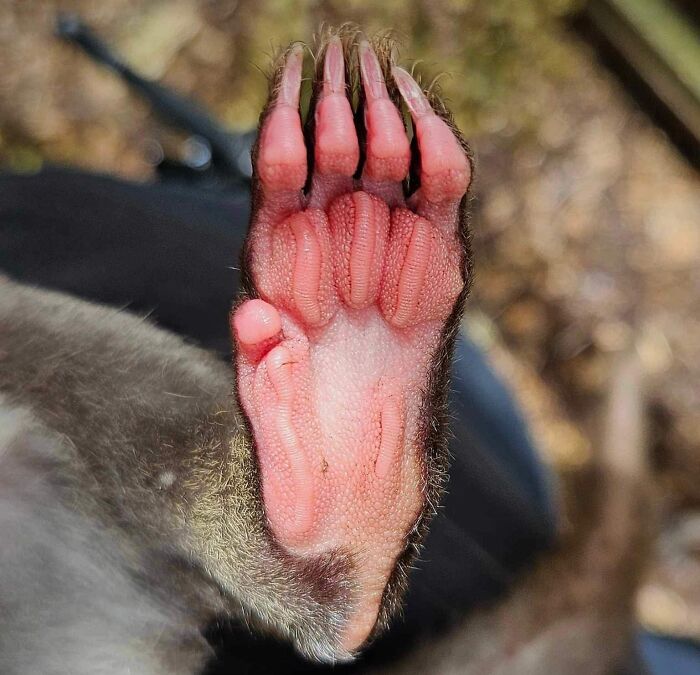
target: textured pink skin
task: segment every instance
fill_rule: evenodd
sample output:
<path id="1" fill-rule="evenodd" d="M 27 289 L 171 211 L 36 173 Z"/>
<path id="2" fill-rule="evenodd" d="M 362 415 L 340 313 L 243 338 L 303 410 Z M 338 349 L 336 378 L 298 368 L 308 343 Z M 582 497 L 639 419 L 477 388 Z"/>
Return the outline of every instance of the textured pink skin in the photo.
<path id="1" fill-rule="evenodd" d="M 288 57 L 285 75 L 279 90 L 277 102 L 263 129 L 257 166 L 260 180 L 263 185 L 270 185 L 273 190 L 298 190 L 303 187 L 306 176 L 307 154 L 298 110 L 303 54 L 301 47 L 296 46 Z"/>
<path id="2" fill-rule="evenodd" d="M 300 193 L 306 177 L 297 173 L 306 152 L 298 123 L 290 112 L 300 77 L 300 55 L 292 51 L 282 78 L 281 96 L 263 128 L 257 168 L 263 190 L 263 202 L 251 226 L 252 277 L 260 298 L 242 303 L 232 319 L 237 343 L 238 394 L 252 426 L 261 473 L 265 511 L 276 540 L 291 553 L 305 557 L 339 549 L 354 556 L 357 589 L 343 643 L 350 650 L 360 647 L 374 626 L 385 585 L 423 506 L 425 481 L 420 431 L 422 394 L 443 326 L 462 287 L 461 250 L 456 233 L 458 204 L 466 188 L 463 178 L 467 161 L 451 131 L 430 109 L 415 114 L 424 168 L 437 171 L 447 184 L 420 190 L 405 205 L 400 182 L 410 166 L 409 146 L 396 110 L 388 97 L 374 54 L 367 44 L 359 46 L 367 96 L 368 162 L 360 181 L 352 181 L 358 158 L 358 145 L 349 105 L 344 105 L 344 73 L 340 43 L 332 40 L 325 55 L 323 98 L 316 110 L 316 170 L 309 196 Z M 282 165 L 298 168 L 279 178 Z M 284 140 L 284 153 L 268 147 Z"/>
<path id="3" fill-rule="evenodd" d="M 234 316 L 234 323 L 235 333 L 240 343 L 249 346 L 255 346 L 277 335 L 281 329 L 281 320 L 279 314 L 275 308 L 261 300 L 256 299 L 246 302 Z"/>
<path id="4" fill-rule="evenodd" d="M 315 116 L 316 126 L 315 152 L 316 170 L 320 175 L 331 175 L 352 176 L 359 162 L 359 143 L 355 132 L 353 115 L 350 103 L 345 94 L 345 65 L 341 45 L 336 41 L 331 43 L 327 49 L 324 61 L 324 81 L 320 100 L 316 108 Z"/>
<path id="5" fill-rule="evenodd" d="M 359 46 L 361 70 L 366 100 L 365 113 L 365 122 L 367 134 L 366 164 L 364 170 L 366 177 L 374 181 L 384 181 L 401 182 L 407 174 L 410 162 L 410 151 L 409 142 L 399 112 L 389 97 L 382 73 L 373 51 L 368 42 L 364 41 Z"/>

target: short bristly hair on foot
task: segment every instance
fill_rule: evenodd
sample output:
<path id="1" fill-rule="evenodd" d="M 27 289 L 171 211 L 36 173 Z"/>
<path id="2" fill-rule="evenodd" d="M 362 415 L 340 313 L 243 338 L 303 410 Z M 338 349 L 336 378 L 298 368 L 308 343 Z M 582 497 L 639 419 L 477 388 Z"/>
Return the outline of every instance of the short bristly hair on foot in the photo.
<path id="1" fill-rule="evenodd" d="M 349 386 L 346 406 L 352 407 L 379 395 L 377 404 L 368 404 L 365 418 L 380 414 L 379 427 L 408 430 L 413 436 L 396 441 L 406 453 L 417 453 L 415 477 L 405 476 L 407 490 L 415 489 L 418 508 L 399 522 L 380 575 L 382 589 L 369 632 L 375 636 L 398 610 L 410 566 L 439 500 L 447 471 L 446 428 L 446 389 L 452 351 L 471 278 L 471 256 L 466 214 L 473 165 L 467 146 L 435 91 L 426 94 L 393 60 L 396 46 L 387 33 L 369 42 L 354 25 L 346 25 L 336 30 L 325 27 L 315 41 L 311 97 L 304 125 L 299 110 L 304 53 L 309 49 L 296 42 L 278 55 L 272 67 L 269 100 L 261 115 L 259 139 L 253 153 L 254 212 L 243 259 L 245 300 L 233 315 L 234 331 L 238 339 L 238 392 L 260 460 L 265 508 L 274 539 L 296 556 L 321 549 L 343 552 L 353 563 L 354 597 L 363 597 L 366 551 L 379 548 L 349 533 L 353 526 L 332 514 L 334 500 L 354 510 L 355 500 L 384 488 L 357 483 L 355 497 L 346 495 L 346 486 L 332 485 L 343 455 L 365 463 L 361 438 L 369 432 L 360 425 L 353 432 L 359 440 L 333 455 L 345 429 L 355 424 L 348 416 L 330 437 L 323 421 L 295 422 L 302 408 L 320 406 L 330 387 L 341 386 L 335 375 L 326 384 L 315 360 L 320 358 L 329 373 L 333 367 L 322 352 L 340 349 L 334 358 L 351 372 L 356 365 L 343 360 L 343 351 L 366 344 L 369 365 L 374 350 L 381 354 L 402 330 L 419 338 L 425 362 L 404 346 L 420 378 L 404 382 L 411 402 L 405 406 L 404 392 L 372 394 L 393 378 L 392 373 L 377 366 L 374 381 L 362 370 Z M 349 328 L 356 321 L 389 326 L 364 335 Z M 400 106 L 412 117 L 413 144 L 409 142 Z M 378 503 L 368 522 L 388 521 Z M 354 386 L 367 386 L 364 395 L 354 400 Z M 334 336 L 343 333 L 344 346 L 333 347 Z M 401 362 L 394 349 L 394 363 L 401 381 Z M 431 286 L 424 282 L 430 265 Z"/>

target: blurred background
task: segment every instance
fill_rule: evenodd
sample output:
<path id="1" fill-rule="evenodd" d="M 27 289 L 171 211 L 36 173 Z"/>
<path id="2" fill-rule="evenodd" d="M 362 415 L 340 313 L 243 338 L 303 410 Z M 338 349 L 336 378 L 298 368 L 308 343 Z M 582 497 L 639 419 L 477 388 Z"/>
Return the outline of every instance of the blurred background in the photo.
<path id="1" fill-rule="evenodd" d="M 0 167 L 13 172 L 35 172 L 47 164 L 69 165 L 140 181 L 152 180 L 163 155 L 182 156 L 185 136 L 166 128 L 123 82 L 53 35 L 57 10 L 75 11 L 141 73 L 197 100 L 231 130 L 251 131 L 266 97 L 268 56 L 291 40 L 310 39 L 322 23 L 357 22 L 369 33 L 391 27 L 426 83 L 436 83 L 476 153 L 477 172 L 473 221 L 476 279 L 468 309 L 468 331 L 515 393 L 545 459 L 569 485 L 568 478 L 584 470 L 594 456 L 601 401 L 605 394 L 613 355 L 633 344 L 649 379 L 647 425 L 660 536 L 636 604 L 639 620 L 646 628 L 668 635 L 700 640 L 700 191 L 698 143 L 700 122 L 700 23 L 695 2 L 656 0 L 575 1 L 571 0 L 388 0 L 378 3 L 367 0 L 145 0 L 75 1 L 3 0 L 0 11 Z M 585 506 L 586 494 L 564 488 L 565 515 L 573 502 Z"/>

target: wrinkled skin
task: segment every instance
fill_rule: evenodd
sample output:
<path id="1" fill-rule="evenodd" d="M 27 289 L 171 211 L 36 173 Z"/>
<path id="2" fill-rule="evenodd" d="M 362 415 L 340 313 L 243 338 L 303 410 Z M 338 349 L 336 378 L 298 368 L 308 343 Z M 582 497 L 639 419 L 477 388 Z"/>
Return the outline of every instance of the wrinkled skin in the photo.
<path id="1" fill-rule="evenodd" d="M 238 394 L 251 428 L 261 472 L 264 509 L 274 537 L 288 552 L 301 557 L 339 551 L 349 556 L 354 568 L 354 593 L 342 644 L 351 651 L 365 642 L 377 620 L 386 586 L 425 508 L 429 478 L 426 457 L 431 419 L 429 397 L 442 398 L 442 392 L 428 392 L 437 366 L 450 351 L 445 332 L 460 311 L 466 284 L 466 257 L 460 209 L 471 179 L 471 165 L 462 144 L 407 71 L 392 65 L 388 74 L 411 115 L 419 154 L 414 159 L 399 109 L 390 97 L 382 67 L 373 47 L 361 38 L 353 50 L 337 36 L 330 37 L 320 55 L 309 147 L 305 141 L 299 110 L 303 49 L 293 45 L 282 59 L 270 103 L 264 115 L 255 160 L 257 200 L 248 243 L 249 295 L 231 317 L 237 344 Z M 364 124 L 362 154 L 345 76 L 355 57 L 359 63 Z M 412 160 L 418 160 L 417 188 L 408 196 L 404 188 Z M 313 170 L 308 174 L 308 158 L 313 152 Z"/>

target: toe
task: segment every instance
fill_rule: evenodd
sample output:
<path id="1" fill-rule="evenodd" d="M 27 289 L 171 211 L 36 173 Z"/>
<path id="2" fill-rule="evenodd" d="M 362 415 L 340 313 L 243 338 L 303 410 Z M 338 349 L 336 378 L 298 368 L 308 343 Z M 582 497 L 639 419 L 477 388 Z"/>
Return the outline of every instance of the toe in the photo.
<path id="1" fill-rule="evenodd" d="M 455 135 L 446 122 L 436 114 L 421 88 L 409 73 L 395 65 L 392 69 L 393 77 L 410 112 L 415 126 L 420 156 L 420 188 L 417 197 L 418 201 L 441 205 L 458 204 L 466 192 L 471 178 L 470 164 L 465 152 Z"/>
<path id="2" fill-rule="evenodd" d="M 274 306 L 260 299 L 252 299 L 242 303 L 232 315 L 232 325 L 234 334 L 241 350 L 245 352 L 250 360 L 255 361 L 262 357 L 265 352 L 279 342 L 281 334 L 281 316 Z"/>
<path id="3" fill-rule="evenodd" d="M 263 196 L 274 201 L 284 199 L 290 200 L 292 209 L 306 180 L 307 170 L 307 157 L 299 110 L 299 102 L 303 57 L 302 46 L 296 45 L 288 53 L 280 78 L 276 98 L 263 124 L 256 161 L 256 173 L 263 189 Z"/>
<path id="4" fill-rule="evenodd" d="M 364 188 L 376 193 L 401 187 L 401 183 L 407 175 L 410 162 L 410 146 L 399 111 L 389 96 L 380 64 L 375 52 L 367 41 L 362 41 L 359 46 L 359 60 L 365 100 L 364 115 L 366 130 L 366 157 L 362 179 Z"/>
<path id="5" fill-rule="evenodd" d="M 324 57 L 323 80 L 319 102 L 316 107 L 315 116 L 315 170 L 322 175 L 338 175 L 350 177 L 355 173 L 359 159 L 359 146 L 351 106 L 346 94 L 345 79 L 345 64 L 342 45 L 338 36 L 329 41 Z"/>

